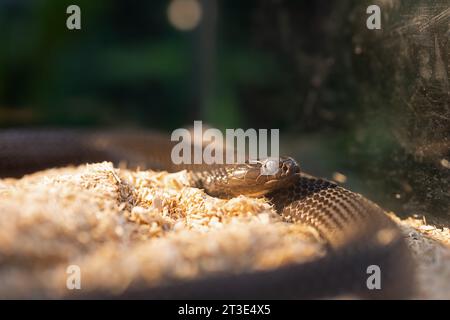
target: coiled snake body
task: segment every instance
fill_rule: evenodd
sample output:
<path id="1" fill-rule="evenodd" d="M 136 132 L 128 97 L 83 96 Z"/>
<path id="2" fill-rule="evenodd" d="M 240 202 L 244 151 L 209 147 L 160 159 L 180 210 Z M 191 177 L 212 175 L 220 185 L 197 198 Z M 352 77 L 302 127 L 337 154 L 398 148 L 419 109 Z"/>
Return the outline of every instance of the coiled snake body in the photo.
<path id="1" fill-rule="evenodd" d="M 193 185 L 204 189 L 213 196 L 228 197 L 241 194 L 267 197 L 282 216 L 288 221 L 313 226 L 327 242 L 328 250 L 326 256 L 313 262 L 286 266 L 273 270 L 211 277 L 162 287 L 124 292 L 121 297 L 130 298 L 304 298 L 331 297 L 342 294 L 353 294 L 369 298 L 405 298 L 411 295 L 414 289 L 414 270 L 412 259 L 398 227 L 387 217 L 382 209 L 362 196 L 345 189 L 331 182 L 308 175 L 300 171 L 295 161 L 289 158 L 282 158 L 279 164 L 281 171 L 275 176 L 258 177 L 261 164 L 253 165 L 195 165 L 188 167 Z M 18 176 L 41 169 L 60 165 L 109 160 L 116 163 L 126 160 L 130 166 L 148 166 L 152 168 L 173 171 L 187 168 L 173 165 L 170 159 L 171 144 L 168 138 L 155 133 L 141 132 L 94 132 L 59 130 L 54 131 L 24 130 L 7 130 L 0 133 L 0 177 Z M 381 289 L 368 288 L 367 283 L 372 267 L 380 271 Z M 105 297 L 109 293 L 98 293 Z"/>

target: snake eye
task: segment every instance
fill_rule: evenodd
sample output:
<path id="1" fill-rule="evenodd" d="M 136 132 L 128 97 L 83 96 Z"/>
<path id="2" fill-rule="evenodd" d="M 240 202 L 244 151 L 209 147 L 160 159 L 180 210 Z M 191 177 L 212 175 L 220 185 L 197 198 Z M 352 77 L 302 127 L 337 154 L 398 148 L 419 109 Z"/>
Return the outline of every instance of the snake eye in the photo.
<path id="1" fill-rule="evenodd" d="M 279 167 L 279 162 L 276 160 L 272 159 L 268 159 L 262 163 L 261 170 L 261 175 L 274 175 L 278 173 Z"/>

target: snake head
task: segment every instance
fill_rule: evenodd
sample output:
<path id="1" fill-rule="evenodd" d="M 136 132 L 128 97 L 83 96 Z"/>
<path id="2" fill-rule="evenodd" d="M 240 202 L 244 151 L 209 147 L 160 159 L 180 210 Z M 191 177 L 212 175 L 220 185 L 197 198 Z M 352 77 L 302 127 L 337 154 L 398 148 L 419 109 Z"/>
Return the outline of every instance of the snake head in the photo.
<path id="1" fill-rule="evenodd" d="M 297 179 L 300 168 L 296 161 L 289 157 L 282 157 L 276 160 L 270 158 L 252 163 L 238 164 L 229 169 L 226 181 L 225 181 L 227 192 L 230 196 L 244 195 L 252 197 L 261 197 L 272 191 L 290 186 Z"/>

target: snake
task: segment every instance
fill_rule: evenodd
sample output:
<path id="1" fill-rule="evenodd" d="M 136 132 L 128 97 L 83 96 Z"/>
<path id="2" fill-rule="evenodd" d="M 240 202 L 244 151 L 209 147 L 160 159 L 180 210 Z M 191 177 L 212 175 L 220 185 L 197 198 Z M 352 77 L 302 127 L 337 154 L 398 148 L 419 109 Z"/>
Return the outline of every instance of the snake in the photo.
<path id="1" fill-rule="evenodd" d="M 174 165 L 170 158 L 170 152 L 174 143 L 164 134 L 151 131 L 48 129 L 5 129 L 0 132 L 0 177 L 18 177 L 46 168 L 102 161 L 111 161 L 116 164 L 126 162 L 127 166 L 170 171 L 188 170 L 190 185 L 203 189 L 212 196 L 229 198 L 239 195 L 255 197 L 265 197 L 273 207 L 287 223 L 299 223 L 315 228 L 326 243 L 326 255 L 309 262 L 288 264 L 272 270 L 262 270 L 209 276 L 148 288 L 132 287 L 119 295 L 98 291 L 92 297 L 135 299 L 293 299 L 310 299 L 346 296 L 374 299 L 405 299 L 413 296 L 416 289 L 414 260 L 401 230 L 382 208 L 360 194 L 349 190 L 331 181 L 310 175 L 303 171 L 297 161 L 290 157 L 281 157 L 276 164 L 279 168 L 274 175 L 261 175 L 261 169 L 267 162 L 232 164 L 220 164 Z M 378 285 L 369 284 L 377 277 Z"/>

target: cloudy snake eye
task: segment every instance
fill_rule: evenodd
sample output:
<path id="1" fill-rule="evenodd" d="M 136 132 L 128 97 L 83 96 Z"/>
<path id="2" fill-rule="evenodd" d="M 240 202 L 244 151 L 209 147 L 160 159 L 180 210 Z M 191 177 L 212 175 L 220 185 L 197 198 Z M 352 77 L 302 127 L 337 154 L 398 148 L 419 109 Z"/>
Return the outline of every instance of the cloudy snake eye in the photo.
<path id="1" fill-rule="evenodd" d="M 261 175 L 274 175 L 278 172 L 279 168 L 279 161 L 272 159 L 267 159 L 262 163 L 261 170 Z"/>

